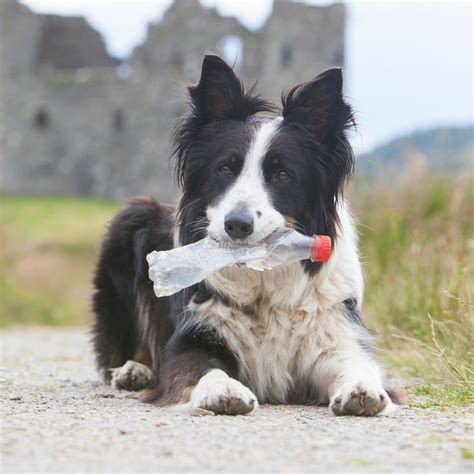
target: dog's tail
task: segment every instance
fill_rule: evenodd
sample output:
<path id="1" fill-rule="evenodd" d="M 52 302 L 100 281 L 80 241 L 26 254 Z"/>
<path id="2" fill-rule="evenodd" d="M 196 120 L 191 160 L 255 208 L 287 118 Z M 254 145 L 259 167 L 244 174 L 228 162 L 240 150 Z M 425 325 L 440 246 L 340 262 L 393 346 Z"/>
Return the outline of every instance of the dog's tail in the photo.
<path id="1" fill-rule="evenodd" d="M 161 396 L 162 395 L 162 391 L 159 387 L 154 389 L 145 389 L 140 392 L 140 394 L 139 398 L 141 402 L 148 403 L 153 403 L 157 401 Z"/>
<path id="2" fill-rule="evenodd" d="M 385 388 L 385 390 L 392 402 L 397 405 L 404 405 L 407 403 L 408 397 L 406 391 L 396 388 Z"/>

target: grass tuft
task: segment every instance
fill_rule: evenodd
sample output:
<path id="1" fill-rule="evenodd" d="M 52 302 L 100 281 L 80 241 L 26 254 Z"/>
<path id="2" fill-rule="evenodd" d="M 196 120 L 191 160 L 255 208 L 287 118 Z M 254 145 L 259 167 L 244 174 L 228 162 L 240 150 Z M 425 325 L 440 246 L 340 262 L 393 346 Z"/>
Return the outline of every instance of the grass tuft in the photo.
<path id="1" fill-rule="evenodd" d="M 409 403 L 410 407 L 425 408 L 446 408 L 453 405 L 466 405 L 474 402 L 472 386 L 467 386 L 463 384 L 451 384 L 447 383 L 438 385 L 430 384 L 415 385 L 412 390 L 412 391 L 416 398 Z"/>
<path id="2" fill-rule="evenodd" d="M 463 458 L 469 460 L 473 460 L 474 458 L 474 450 L 469 448 L 461 448 L 461 451 Z"/>
<path id="3" fill-rule="evenodd" d="M 351 197 L 359 220 L 360 245 L 365 264 L 366 288 L 364 311 L 368 325 L 380 338 L 380 357 L 399 375 L 419 378 L 437 384 L 446 384 L 446 394 L 459 391 L 457 395 L 446 398 L 437 392 L 438 398 L 464 403 L 468 392 L 472 395 L 473 383 L 473 357 L 472 344 L 474 299 L 472 282 L 474 275 L 474 190 L 472 175 L 467 173 L 458 177 L 424 175 L 406 176 L 396 185 L 390 186 L 358 181 L 351 190 Z"/>

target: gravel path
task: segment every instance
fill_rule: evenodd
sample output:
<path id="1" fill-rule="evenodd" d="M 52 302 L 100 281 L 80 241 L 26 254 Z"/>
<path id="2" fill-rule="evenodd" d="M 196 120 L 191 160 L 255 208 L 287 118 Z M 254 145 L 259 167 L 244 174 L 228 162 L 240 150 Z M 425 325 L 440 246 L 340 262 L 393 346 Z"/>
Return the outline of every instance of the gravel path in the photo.
<path id="1" fill-rule="evenodd" d="M 473 446 L 474 410 L 466 408 L 450 412 L 403 408 L 390 417 L 368 418 L 330 417 L 324 408 L 292 406 L 264 406 L 252 415 L 235 417 L 215 416 L 193 416 L 138 403 L 135 394 L 116 391 L 100 383 L 96 373 L 84 329 L 12 329 L 2 334 L 1 390 L 2 472 L 197 472 L 375 472 L 444 472 L 448 473 L 473 472 L 473 463 L 463 458 L 462 448 Z"/>

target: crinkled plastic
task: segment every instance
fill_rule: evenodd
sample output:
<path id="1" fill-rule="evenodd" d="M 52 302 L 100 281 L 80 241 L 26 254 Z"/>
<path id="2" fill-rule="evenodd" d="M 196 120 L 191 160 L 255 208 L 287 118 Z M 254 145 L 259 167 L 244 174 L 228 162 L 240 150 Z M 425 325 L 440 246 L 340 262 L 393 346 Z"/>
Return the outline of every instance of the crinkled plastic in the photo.
<path id="1" fill-rule="evenodd" d="M 309 237 L 299 233 L 294 230 L 285 228 L 273 234 L 258 246 L 252 246 L 243 244 L 237 245 L 232 243 L 222 244 L 210 238 L 206 238 L 192 244 L 167 251 L 153 252 L 146 256 L 149 266 L 149 277 L 154 283 L 154 291 L 157 297 L 169 296 L 183 289 L 198 283 L 215 272 L 230 265 L 243 264 L 256 270 L 267 270 L 296 261 L 310 259 L 315 260 L 317 242 L 316 237 Z"/>

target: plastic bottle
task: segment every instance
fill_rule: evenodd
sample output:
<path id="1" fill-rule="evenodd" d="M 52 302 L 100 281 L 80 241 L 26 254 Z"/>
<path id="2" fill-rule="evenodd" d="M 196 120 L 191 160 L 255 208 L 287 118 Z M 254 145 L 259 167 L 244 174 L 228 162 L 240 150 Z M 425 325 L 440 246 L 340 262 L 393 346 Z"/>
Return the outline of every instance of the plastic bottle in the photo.
<path id="1" fill-rule="evenodd" d="M 331 239 L 327 236 L 317 236 L 309 237 L 290 229 L 283 229 L 274 233 L 258 246 L 228 243 L 224 245 L 210 238 L 206 238 L 192 244 L 167 251 L 152 252 L 146 256 L 149 266 L 149 277 L 154 283 L 154 291 L 157 297 L 168 296 L 203 280 L 208 276 L 225 267 L 236 264 L 243 264 L 256 270 L 267 270 L 293 262 L 308 259 L 315 261 L 324 262 L 328 260 L 331 254 Z"/>

